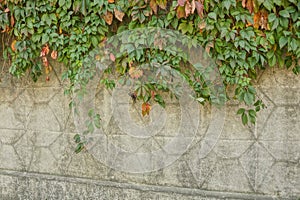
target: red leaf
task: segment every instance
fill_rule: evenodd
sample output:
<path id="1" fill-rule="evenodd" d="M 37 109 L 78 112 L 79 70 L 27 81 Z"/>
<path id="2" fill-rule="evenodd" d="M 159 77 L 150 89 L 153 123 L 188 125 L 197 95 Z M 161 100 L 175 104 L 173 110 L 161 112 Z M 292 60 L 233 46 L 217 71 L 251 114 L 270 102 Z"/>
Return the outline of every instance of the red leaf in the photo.
<path id="1" fill-rule="evenodd" d="M 42 49 L 40 53 L 40 57 L 42 57 L 48 55 L 50 51 L 49 48 L 48 44 L 46 44 Z"/>
<path id="2" fill-rule="evenodd" d="M 114 62 L 115 61 L 115 57 L 114 54 L 110 53 L 110 60 Z"/>

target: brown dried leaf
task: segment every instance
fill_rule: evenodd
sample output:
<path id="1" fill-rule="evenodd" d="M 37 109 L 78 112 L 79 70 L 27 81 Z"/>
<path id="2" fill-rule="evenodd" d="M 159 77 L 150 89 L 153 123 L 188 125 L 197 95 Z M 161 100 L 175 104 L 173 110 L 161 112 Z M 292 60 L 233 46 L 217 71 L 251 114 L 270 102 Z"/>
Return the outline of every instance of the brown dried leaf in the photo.
<path id="1" fill-rule="evenodd" d="M 188 17 L 191 13 L 191 5 L 189 1 L 187 1 L 185 7 L 185 17 Z"/>
<path id="2" fill-rule="evenodd" d="M 111 25 L 113 20 L 113 15 L 109 10 L 106 14 L 105 16 L 104 14 L 104 19 L 108 25 Z"/>
<path id="3" fill-rule="evenodd" d="M 120 21 L 122 21 L 123 18 L 125 14 L 121 11 L 117 10 L 119 9 L 114 8 L 114 13 L 116 18 Z"/>
<path id="4" fill-rule="evenodd" d="M 250 13 L 253 13 L 254 7 L 254 1 L 252 0 L 247 0 L 246 8 L 248 9 Z"/>
<path id="5" fill-rule="evenodd" d="M 13 27 L 15 23 L 15 20 L 13 15 L 11 15 L 10 19 L 10 23 L 11 27 Z"/>
<path id="6" fill-rule="evenodd" d="M 260 23 L 261 29 L 269 30 L 268 17 L 268 12 L 264 10 L 262 12 L 261 10 Z"/>
<path id="7" fill-rule="evenodd" d="M 157 14 L 157 5 L 156 0 L 151 0 L 150 3 L 150 7 L 154 13 L 155 14 Z"/>
<path id="8" fill-rule="evenodd" d="M 204 10 L 203 1 L 199 2 L 201 1 L 195 1 L 195 5 L 197 12 L 201 19 L 202 17 L 203 19 L 203 12 Z"/>

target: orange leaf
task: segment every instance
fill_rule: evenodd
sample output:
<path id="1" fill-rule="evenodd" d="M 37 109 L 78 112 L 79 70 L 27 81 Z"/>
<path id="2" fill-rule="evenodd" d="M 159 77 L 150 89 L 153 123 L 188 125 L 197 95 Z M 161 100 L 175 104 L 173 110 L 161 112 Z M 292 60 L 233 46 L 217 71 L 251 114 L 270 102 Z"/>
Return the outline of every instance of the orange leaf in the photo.
<path id="1" fill-rule="evenodd" d="M 51 58 L 55 60 L 56 58 L 57 60 L 57 51 L 53 50 L 51 54 Z"/>
<path id="2" fill-rule="evenodd" d="M 155 14 L 157 14 L 157 7 L 156 0 L 151 0 L 150 3 L 150 7 Z"/>
<path id="3" fill-rule="evenodd" d="M 149 115 L 151 109 L 151 105 L 147 102 L 145 103 L 143 103 L 142 106 L 142 114 L 143 116 L 148 115 Z"/>
<path id="4" fill-rule="evenodd" d="M 253 24 L 254 28 L 258 29 L 259 28 L 260 20 L 260 12 L 256 13 L 255 13 L 253 17 L 254 22 L 254 26 Z"/>
<path id="5" fill-rule="evenodd" d="M 13 40 L 12 44 L 11 42 L 11 47 L 12 51 L 16 52 L 16 47 L 15 46 L 17 41 L 15 40 Z"/>
<path id="6" fill-rule="evenodd" d="M 108 25 L 111 25 L 113 20 L 113 15 L 109 10 L 106 14 L 105 16 L 104 14 L 104 19 Z"/>
<path id="7" fill-rule="evenodd" d="M 121 11 L 120 11 L 115 8 L 114 9 L 114 13 L 116 18 L 120 21 L 122 21 L 123 18 L 125 14 Z"/>
<path id="8" fill-rule="evenodd" d="M 112 0 L 108 0 L 108 3 L 114 3 L 116 1 Z"/>

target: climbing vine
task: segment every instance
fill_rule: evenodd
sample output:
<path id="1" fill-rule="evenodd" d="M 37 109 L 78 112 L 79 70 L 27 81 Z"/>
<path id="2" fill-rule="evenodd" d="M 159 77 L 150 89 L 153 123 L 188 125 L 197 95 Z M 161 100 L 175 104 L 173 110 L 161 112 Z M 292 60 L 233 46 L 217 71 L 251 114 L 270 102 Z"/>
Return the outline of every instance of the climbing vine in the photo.
<path id="1" fill-rule="evenodd" d="M 252 83 L 256 76 L 258 71 L 270 67 L 278 66 L 290 69 L 297 75 L 300 71 L 299 59 L 300 55 L 300 2 L 296 0 L 155 0 L 28 0 L 0 0 L 0 30 L 3 34 L 12 36 L 3 53 L 3 57 L 11 61 L 9 72 L 15 76 L 20 77 L 28 72 L 35 82 L 42 73 L 50 74 L 52 70 L 49 60 L 54 59 L 65 64 L 66 68 L 62 79 L 68 79 L 71 84 L 67 93 L 72 93 L 87 84 L 88 80 L 93 77 L 94 71 L 85 62 L 91 51 L 100 46 L 110 37 L 125 30 L 147 27 L 157 27 L 179 31 L 190 37 L 192 41 L 203 46 L 206 52 L 215 60 L 224 81 L 225 86 L 235 86 L 235 95 L 227 95 L 227 99 L 237 99 L 246 105 L 237 112 L 241 115 L 243 124 L 255 123 L 256 114 L 264 105 L 257 95 Z M 109 57 L 116 67 L 105 70 L 106 76 L 102 76 L 101 83 L 112 90 L 118 82 L 125 82 L 129 79 L 139 79 L 143 77 L 146 69 L 140 66 L 144 63 L 162 66 L 168 66 L 182 74 L 195 92 L 195 98 L 201 103 L 211 100 L 210 91 L 197 70 L 192 70 L 189 65 L 182 58 L 162 50 L 163 43 L 159 41 L 153 41 L 158 48 L 131 51 L 130 46 L 122 46 L 127 55 L 118 56 L 110 53 Z M 170 86 L 163 77 L 160 81 L 142 82 L 131 92 L 132 99 L 145 101 L 141 108 L 143 115 L 147 115 L 151 109 L 151 101 L 166 106 L 160 92 L 169 92 Z M 163 75 L 163 67 L 155 67 Z M 80 138 L 75 139 L 80 143 Z"/>

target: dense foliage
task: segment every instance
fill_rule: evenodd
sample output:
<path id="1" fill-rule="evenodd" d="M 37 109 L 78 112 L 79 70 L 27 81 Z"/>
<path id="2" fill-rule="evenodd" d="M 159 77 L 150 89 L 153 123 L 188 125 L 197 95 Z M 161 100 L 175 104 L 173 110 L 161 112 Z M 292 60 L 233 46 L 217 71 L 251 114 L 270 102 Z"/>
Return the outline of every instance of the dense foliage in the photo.
<path id="1" fill-rule="evenodd" d="M 98 47 L 111 36 L 126 30 L 131 30 L 143 27 L 158 27 L 180 31 L 191 38 L 205 48 L 206 52 L 214 59 L 224 80 L 225 86 L 235 86 L 235 95 L 227 98 L 235 98 L 245 103 L 246 107 L 239 109 L 243 123 L 255 122 L 256 113 L 263 106 L 263 102 L 256 96 L 255 88 L 251 85 L 251 80 L 255 79 L 258 70 L 276 66 L 291 68 L 297 75 L 300 71 L 299 61 L 300 55 L 300 2 L 296 0 L 156 0 L 14 0 L 0 0 L 0 31 L 13 37 L 6 46 L 3 56 L 11 61 L 10 72 L 18 78 L 28 72 L 35 81 L 43 73 L 51 73 L 52 67 L 48 60 L 56 59 L 66 65 L 66 70 L 62 78 L 70 80 L 70 88 L 67 92 L 73 92 L 78 85 L 85 85 L 94 72 L 84 65 L 84 61 L 93 48 Z M 209 90 L 203 81 L 200 73 L 190 68 L 188 63 L 179 57 L 159 49 L 131 51 L 128 46 L 124 46 L 127 55 L 118 56 L 110 53 L 110 58 L 115 64 L 115 68 L 106 70 L 107 76 L 103 76 L 101 82 L 109 88 L 115 87 L 116 82 L 126 79 L 138 79 L 142 77 L 145 69 L 138 67 L 143 63 L 158 63 L 162 66 L 171 66 L 184 76 L 196 94 L 196 98 L 202 103 L 206 101 L 211 101 Z M 140 82 L 131 95 L 135 99 L 144 101 L 142 111 L 144 115 L 149 113 L 151 106 L 151 101 L 155 101 L 164 106 L 165 102 L 159 92 L 167 92 L 170 86 L 164 80 L 153 82 Z M 156 46 L 163 45 L 156 41 Z M 163 70 L 159 66 L 156 70 Z"/>

